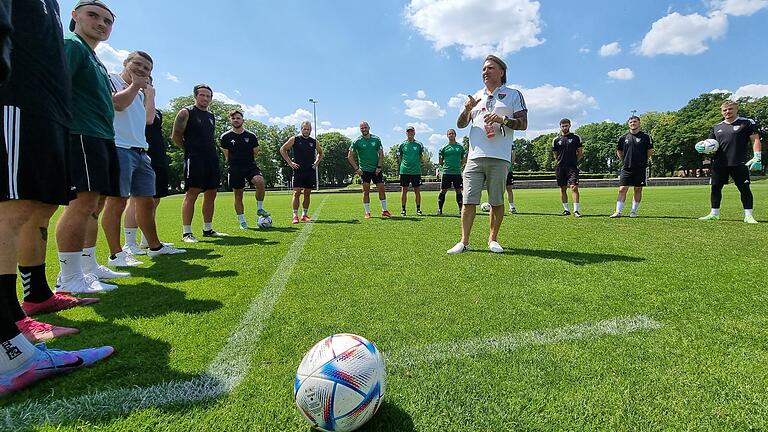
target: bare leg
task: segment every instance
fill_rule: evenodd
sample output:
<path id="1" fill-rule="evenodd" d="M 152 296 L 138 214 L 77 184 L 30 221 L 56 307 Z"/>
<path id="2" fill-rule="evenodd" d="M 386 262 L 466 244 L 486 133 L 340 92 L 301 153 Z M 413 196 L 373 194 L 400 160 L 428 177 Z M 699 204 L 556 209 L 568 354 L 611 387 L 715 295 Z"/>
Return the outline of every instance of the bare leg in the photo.
<path id="1" fill-rule="evenodd" d="M 419 207 L 420 209 L 421 202 L 421 198 L 420 187 L 414 187 L 415 197 L 415 201 L 418 209 Z"/>
<path id="2" fill-rule="evenodd" d="M 473 224 L 476 214 L 476 204 L 463 204 L 461 214 L 462 234 L 461 243 L 468 245 Z"/>
<path id="3" fill-rule="evenodd" d="M 292 196 L 292 208 L 295 214 L 296 213 L 298 212 L 299 204 L 299 198 L 301 194 L 302 189 L 300 188 L 294 188 Z"/>
<path id="4" fill-rule="evenodd" d="M 209 189 L 204 192 L 203 203 L 203 209 L 202 207 L 203 215 L 203 219 L 204 223 L 212 223 L 214 215 L 215 205 L 215 201 L 217 193 L 217 189 Z"/>
<path id="5" fill-rule="evenodd" d="M 49 221 L 56 210 L 58 206 L 40 203 L 36 203 L 31 210 L 29 219 L 21 229 L 19 233 L 18 256 L 18 265 L 28 267 L 38 266 L 45 263 Z"/>
<path id="6" fill-rule="evenodd" d="M 135 197 L 131 199 L 135 202 L 135 214 L 137 222 L 143 233 L 148 245 L 152 250 L 162 246 L 158 237 L 154 215 L 154 199 L 151 197 Z"/>
<path id="7" fill-rule="evenodd" d="M 182 221 L 183 225 L 191 225 L 194 216 L 195 204 L 199 194 L 203 191 L 198 188 L 189 188 L 189 190 L 185 193 L 185 197 L 182 206 Z"/>
<path id="8" fill-rule="evenodd" d="M 121 223 L 122 215 L 128 202 L 128 198 L 118 197 L 107 197 L 101 223 L 110 252 L 110 255 L 115 255 L 122 251 L 121 240 Z"/>
<path id="9" fill-rule="evenodd" d="M 504 217 L 504 208 L 503 204 L 498 206 L 492 206 L 490 217 L 489 242 L 493 241 L 497 241 L 497 238 L 500 227 Z"/>
<path id="10" fill-rule="evenodd" d="M 310 203 L 310 198 L 312 190 L 309 188 L 305 188 L 303 191 L 303 209 L 309 209 Z M 297 205 L 298 203 L 298 198 L 297 200 Z"/>
<path id="11" fill-rule="evenodd" d="M 244 189 L 233 189 L 234 199 L 234 208 L 237 215 L 244 214 L 244 206 L 243 201 Z"/>
<path id="12" fill-rule="evenodd" d="M 90 221 L 97 222 L 93 218 L 94 214 L 98 219 L 99 197 L 99 192 L 80 192 L 75 200 L 70 201 L 69 205 L 64 210 L 57 224 L 56 231 L 57 244 L 59 252 L 75 252 L 82 251 L 85 243 L 87 226 Z"/>

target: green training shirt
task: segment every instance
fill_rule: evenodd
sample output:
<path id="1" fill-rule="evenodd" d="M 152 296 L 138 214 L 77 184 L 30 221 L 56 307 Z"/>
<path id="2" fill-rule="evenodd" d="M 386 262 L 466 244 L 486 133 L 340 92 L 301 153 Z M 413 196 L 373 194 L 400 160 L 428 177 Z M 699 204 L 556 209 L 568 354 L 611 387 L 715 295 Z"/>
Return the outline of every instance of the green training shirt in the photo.
<path id="1" fill-rule="evenodd" d="M 357 156 L 359 166 L 362 171 L 371 172 L 375 171 L 379 162 L 379 150 L 383 149 L 380 139 L 371 133 L 367 138 L 360 136 L 354 141 L 350 147 L 350 150 L 355 152 Z"/>
<path id="2" fill-rule="evenodd" d="M 439 154 L 443 159 L 443 163 L 442 174 L 461 174 L 461 164 L 462 160 L 466 154 L 466 151 L 462 144 L 456 143 L 451 144 L 449 143 L 440 149 Z"/>
<path id="3" fill-rule="evenodd" d="M 424 151 L 424 145 L 417 141 L 409 142 L 410 141 L 405 141 L 400 144 L 397 150 L 397 154 L 401 159 L 400 170 L 400 174 L 413 175 L 421 175 L 421 158 Z"/>

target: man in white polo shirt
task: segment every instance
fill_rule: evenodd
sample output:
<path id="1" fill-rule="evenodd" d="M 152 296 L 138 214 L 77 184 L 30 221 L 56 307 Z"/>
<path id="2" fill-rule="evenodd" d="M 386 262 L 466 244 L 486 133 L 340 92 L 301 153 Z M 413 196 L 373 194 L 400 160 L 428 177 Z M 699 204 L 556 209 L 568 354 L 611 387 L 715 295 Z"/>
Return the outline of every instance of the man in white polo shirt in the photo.
<path id="1" fill-rule="evenodd" d="M 136 51 L 129 54 L 123 64 L 125 69 L 119 74 L 111 74 L 112 98 L 115 109 L 114 125 L 115 133 L 115 140 L 120 168 L 119 187 L 120 197 L 107 197 L 102 220 L 102 226 L 110 251 L 108 265 L 117 267 L 134 266 L 142 263 L 122 249 L 120 238 L 121 219 L 129 197 L 133 197 L 136 205 L 135 214 L 137 222 L 149 244 L 148 256 L 153 257 L 160 255 L 182 253 L 186 251 L 162 244 L 158 238 L 153 212 L 153 197 L 155 193 L 155 173 L 151 166 L 151 161 L 147 153 L 148 146 L 145 136 L 145 125 L 153 123 L 155 115 L 154 90 L 149 82 L 153 64 L 151 57 L 146 52 Z"/>
<path id="2" fill-rule="evenodd" d="M 476 212 L 476 207 L 480 202 L 483 186 L 487 183 L 488 193 L 488 200 L 492 207 L 490 215 L 490 230 L 488 244 L 489 250 L 495 253 L 502 253 L 503 249 L 496 240 L 504 214 L 504 195 L 506 179 L 512 154 L 514 130 L 526 130 L 528 125 L 526 104 L 521 92 L 506 86 L 506 64 L 499 58 L 493 55 L 487 55 L 482 70 L 482 77 L 485 87 L 467 99 L 457 121 L 458 129 L 471 125 L 468 159 L 463 172 L 465 193 L 461 216 L 462 230 L 461 241 L 446 252 L 450 254 L 458 254 L 468 249 L 470 235 Z"/>

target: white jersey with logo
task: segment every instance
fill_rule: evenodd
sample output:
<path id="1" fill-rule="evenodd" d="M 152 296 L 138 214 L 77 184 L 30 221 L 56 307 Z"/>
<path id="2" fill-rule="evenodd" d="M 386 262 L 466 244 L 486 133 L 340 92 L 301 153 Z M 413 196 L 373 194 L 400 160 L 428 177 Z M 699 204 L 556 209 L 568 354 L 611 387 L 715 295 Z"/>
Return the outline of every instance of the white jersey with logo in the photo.
<path id="1" fill-rule="evenodd" d="M 484 157 L 500 159 L 511 162 L 514 130 L 498 123 L 492 123 L 495 133 L 495 138 L 488 139 L 485 130 L 484 115 L 490 112 L 513 119 L 514 113 L 527 109 L 522 93 L 515 89 L 505 86 L 501 86 L 489 95 L 486 89 L 479 90 L 474 97 L 480 101 L 471 112 L 470 119 L 471 128 L 469 138 L 469 146 L 468 159 L 472 159 Z"/>

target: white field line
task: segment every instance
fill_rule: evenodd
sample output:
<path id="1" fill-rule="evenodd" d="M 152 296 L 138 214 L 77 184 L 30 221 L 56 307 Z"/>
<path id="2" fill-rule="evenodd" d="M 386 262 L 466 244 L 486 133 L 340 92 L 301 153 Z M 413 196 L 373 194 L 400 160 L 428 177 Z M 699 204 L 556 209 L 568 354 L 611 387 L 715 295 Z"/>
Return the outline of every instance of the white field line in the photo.
<path id="1" fill-rule="evenodd" d="M 421 363 L 434 363 L 459 358 L 477 356 L 500 351 L 512 351 L 528 346 L 548 345 L 565 342 L 597 338 L 603 336 L 618 336 L 640 331 L 658 329 L 662 327 L 661 323 L 643 315 L 627 317 L 619 317 L 592 323 L 585 323 L 558 328 L 532 331 L 515 334 L 509 334 L 486 338 L 480 338 L 461 341 L 453 341 L 426 345 L 409 349 L 395 350 L 383 354 L 388 367 L 397 368 L 409 368 Z"/>
<path id="2" fill-rule="evenodd" d="M 282 294 L 314 225 L 310 222 L 304 226 L 271 278 L 250 306 L 244 317 L 229 338 L 224 347 L 201 376 L 188 381 L 173 381 L 152 386 L 113 390 L 67 399 L 56 400 L 51 398 L 29 401 L 0 410 L 0 430 L 19 430 L 46 423 L 61 423 L 81 419 L 90 419 L 104 417 L 111 414 L 128 413 L 139 409 L 170 404 L 196 402 L 214 398 L 231 391 L 238 386 L 248 372 L 252 355 L 256 349 L 261 334 L 279 298 Z M 327 196 L 317 208 L 312 217 L 317 220 Z"/>

